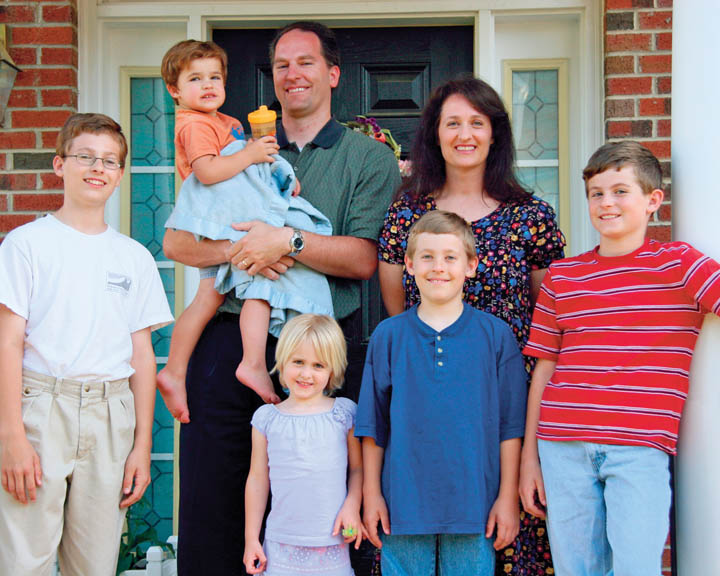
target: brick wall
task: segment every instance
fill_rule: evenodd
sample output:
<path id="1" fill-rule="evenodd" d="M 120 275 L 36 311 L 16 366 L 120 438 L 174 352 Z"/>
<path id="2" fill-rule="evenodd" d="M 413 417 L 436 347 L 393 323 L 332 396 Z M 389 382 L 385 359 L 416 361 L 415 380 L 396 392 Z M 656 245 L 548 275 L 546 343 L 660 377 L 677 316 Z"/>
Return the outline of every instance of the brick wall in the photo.
<path id="1" fill-rule="evenodd" d="M 72 112 L 77 111 L 77 70 L 78 66 L 76 1 L 16 0 L 2 0 L 0 4 L 0 22 L 5 24 L 10 55 L 22 71 L 17 76 L 5 116 L 4 126 L 0 130 L 0 238 L 13 228 L 34 219 L 39 215 L 59 208 L 62 203 L 62 185 L 52 171 L 51 164 L 58 129 Z"/>
<path id="2" fill-rule="evenodd" d="M 607 140 L 636 139 L 646 145 L 661 161 L 664 175 L 665 201 L 651 223 L 649 232 L 651 237 L 669 241 L 671 234 L 671 183 L 670 179 L 671 91 L 672 0 L 606 0 L 605 29 L 605 127 Z"/>

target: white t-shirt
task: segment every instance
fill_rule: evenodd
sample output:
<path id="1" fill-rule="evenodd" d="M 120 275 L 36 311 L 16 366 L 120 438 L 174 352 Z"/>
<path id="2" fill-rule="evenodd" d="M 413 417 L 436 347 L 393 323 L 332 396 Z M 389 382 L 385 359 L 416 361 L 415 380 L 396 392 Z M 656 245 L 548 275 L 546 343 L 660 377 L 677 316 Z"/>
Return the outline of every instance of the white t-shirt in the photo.
<path id="1" fill-rule="evenodd" d="M 145 328 L 157 329 L 173 321 L 156 265 L 151 255 L 142 245 L 109 227 L 102 233 L 94 235 L 83 234 L 49 215 L 11 231 L 0 245 L 0 303 L 27 320 L 23 368 L 53 376 L 71 379 L 102 381 L 129 377 L 134 371 L 130 364 L 132 353 L 131 334 Z"/>

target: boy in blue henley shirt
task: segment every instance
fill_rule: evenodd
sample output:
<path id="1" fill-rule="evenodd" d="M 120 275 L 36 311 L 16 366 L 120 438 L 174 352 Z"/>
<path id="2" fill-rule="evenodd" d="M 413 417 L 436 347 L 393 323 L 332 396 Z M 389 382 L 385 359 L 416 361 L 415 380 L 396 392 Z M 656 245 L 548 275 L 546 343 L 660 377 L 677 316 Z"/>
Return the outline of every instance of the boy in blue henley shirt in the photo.
<path id="1" fill-rule="evenodd" d="M 493 573 L 494 551 L 511 543 L 518 531 L 517 481 L 526 396 L 526 375 L 520 351 L 510 329 L 501 320 L 462 303 L 464 279 L 473 275 L 478 264 L 473 234 L 461 216 L 437 210 L 427 213 L 414 226 L 409 237 L 405 259 L 408 272 L 414 276 L 421 295 L 421 304 L 380 324 L 370 339 L 358 407 L 355 435 L 363 438 L 364 480 L 364 520 L 371 541 L 382 548 L 382 572 L 386 576 L 436 572 L 461 576 Z M 378 521 L 385 532 L 378 538 Z"/>

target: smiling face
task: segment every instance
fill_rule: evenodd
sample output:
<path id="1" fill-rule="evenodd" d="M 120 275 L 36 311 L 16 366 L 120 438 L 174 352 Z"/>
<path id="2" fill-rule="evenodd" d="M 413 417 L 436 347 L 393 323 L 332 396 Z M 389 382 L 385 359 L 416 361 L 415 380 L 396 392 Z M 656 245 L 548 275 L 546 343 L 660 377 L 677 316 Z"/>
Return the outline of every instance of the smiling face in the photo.
<path id="1" fill-rule="evenodd" d="M 601 236 L 600 247 L 600 255 L 611 256 L 627 254 L 639 248 L 643 244 L 650 216 L 659 208 L 663 198 L 663 192 L 657 188 L 646 195 L 637 179 L 634 168 L 628 165 L 618 169 L 611 168 L 595 175 L 587 181 L 587 189 L 589 212 L 592 224 Z"/>
<path id="2" fill-rule="evenodd" d="M 167 86 L 169 93 L 177 102 L 180 108 L 198 111 L 214 115 L 225 101 L 225 90 L 222 64 L 218 58 L 203 58 L 190 61 L 187 67 L 179 74 L 176 86 Z"/>
<path id="3" fill-rule="evenodd" d="M 308 339 L 303 339 L 289 356 L 280 371 L 281 382 L 290 391 L 290 397 L 296 401 L 307 402 L 317 401 L 323 398 L 325 390 L 330 380 L 332 373 L 330 366 L 318 356 L 312 342 Z"/>
<path id="4" fill-rule="evenodd" d="M 408 273 L 414 277 L 421 296 L 421 303 L 426 304 L 441 305 L 462 299 L 463 286 L 466 278 L 474 275 L 478 264 L 477 257 L 468 258 L 462 241 L 456 234 L 435 234 L 423 232 L 417 235 L 414 254 L 405 256 L 405 262 Z"/>
<path id="5" fill-rule="evenodd" d="M 488 116 L 474 108 L 466 98 L 458 94 L 452 94 L 444 102 L 441 110 L 438 129 L 438 142 L 447 167 L 468 168 L 476 168 L 485 165 L 493 139 L 491 121 Z"/>
<path id="6" fill-rule="evenodd" d="M 64 207 L 95 208 L 102 208 L 107 200 L 118 185 L 123 175 L 123 169 L 109 170 L 105 168 L 100 158 L 111 159 L 120 162 L 121 147 L 116 138 L 106 133 L 82 133 L 73 139 L 66 153 L 66 157 L 55 156 L 53 162 L 54 173 L 64 180 Z M 73 155 L 84 154 L 96 157 L 95 163 L 91 166 L 81 165 Z"/>
<path id="7" fill-rule="evenodd" d="M 302 30 L 294 29 L 282 36 L 277 42 L 274 53 L 273 70 L 273 77 L 275 92 L 284 114 L 294 118 L 306 117 L 321 113 L 329 116 L 331 107 L 331 90 L 337 86 L 340 73 L 339 66 L 329 66 L 324 57 L 320 41 L 316 34 Z"/>

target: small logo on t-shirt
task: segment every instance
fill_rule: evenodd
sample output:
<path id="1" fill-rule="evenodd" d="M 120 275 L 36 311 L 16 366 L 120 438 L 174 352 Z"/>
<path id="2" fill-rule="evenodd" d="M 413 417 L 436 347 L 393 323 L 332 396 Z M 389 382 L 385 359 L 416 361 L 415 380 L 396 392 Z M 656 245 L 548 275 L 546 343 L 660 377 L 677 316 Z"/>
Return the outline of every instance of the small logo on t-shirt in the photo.
<path id="1" fill-rule="evenodd" d="M 126 275 L 110 272 L 106 272 L 106 289 L 109 291 L 118 292 L 127 295 L 129 292 L 131 285 L 131 279 Z"/>

